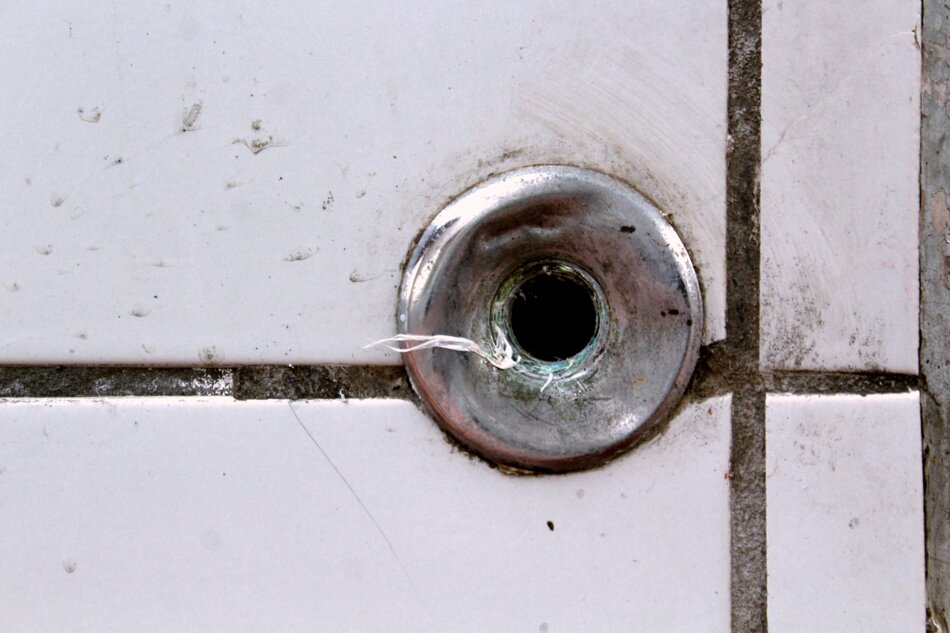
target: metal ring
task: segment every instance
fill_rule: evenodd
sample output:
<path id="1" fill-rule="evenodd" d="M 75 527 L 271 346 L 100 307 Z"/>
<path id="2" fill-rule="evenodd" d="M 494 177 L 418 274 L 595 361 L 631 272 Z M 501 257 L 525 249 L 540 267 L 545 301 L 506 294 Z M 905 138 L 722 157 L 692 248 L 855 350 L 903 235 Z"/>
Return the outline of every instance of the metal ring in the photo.
<path id="1" fill-rule="evenodd" d="M 435 420 L 459 442 L 490 461 L 512 467 L 547 472 L 562 472 L 596 466 L 630 447 L 663 420 L 685 389 L 700 352 L 703 312 L 699 285 L 689 256 L 679 237 L 657 208 L 627 184 L 599 172 L 567 166 L 537 166 L 505 173 L 471 189 L 445 207 L 425 230 L 411 254 L 401 286 L 396 324 L 400 334 L 464 336 L 485 350 L 515 349 L 518 363 L 502 370 L 478 355 L 437 348 L 408 352 L 404 357 L 411 382 Z M 512 309 L 528 315 L 514 320 Z"/>

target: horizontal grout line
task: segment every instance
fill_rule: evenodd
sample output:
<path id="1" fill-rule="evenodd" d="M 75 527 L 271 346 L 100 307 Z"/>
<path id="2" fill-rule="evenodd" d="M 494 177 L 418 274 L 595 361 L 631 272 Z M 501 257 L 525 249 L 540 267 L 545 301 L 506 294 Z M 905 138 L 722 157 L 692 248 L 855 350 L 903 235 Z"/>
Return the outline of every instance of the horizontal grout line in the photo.
<path id="1" fill-rule="evenodd" d="M 0 366 L 0 398 L 24 397 L 41 398 L 69 397 L 170 396 L 232 396 L 239 400 L 288 399 L 392 398 L 416 401 L 416 397 L 403 366 L 365 365 L 258 365 L 217 368 L 195 367 L 20 366 Z M 710 355 L 704 352 L 685 398 L 695 400 L 743 390 L 751 385 L 760 385 L 765 392 L 800 394 L 876 394 L 906 392 L 920 388 L 918 376 L 883 372 L 794 371 L 743 372 L 725 360 L 706 362 Z"/>
<path id="2" fill-rule="evenodd" d="M 0 366 L 0 398 L 64 398 L 140 396 L 232 396 L 237 400 L 272 399 L 397 398 L 415 401 L 416 397 L 403 366 L 316 365 L 300 366 L 263 365 L 214 368 L 198 367 L 150 367 L 82 366 Z"/>
<path id="3" fill-rule="evenodd" d="M 239 400 L 280 399 L 334 399 L 357 398 L 395 398 L 417 401 L 404 366 L 313 365 L 309 366 L 247 366 L 234 369 L 234 397 Z"/>
<path id="4" fill-rule="evenodd" d="M 752 386 L 757 386 L 766 393 L 815 394 L 854 394 L 861 395 L 905 392 L 921 388 L 919 376 L 892 372 L 878 371 L 798 370 L 784 370 L 762 369 L 756 365 L 749 367 L 748 360 L 727 338 L 702 348 L 686 397 L 694 400 L 703 399 L 727 393 L 736 393 Z"/>
<path id="5" fill-rule="evenodd" d="M 231 395 L 233 391 L 233 371 L 228 368 L 165 367 L 161 368 L 86 366 L 2 366 L 0 370 L 0 397 L 8 398 L 15 397 L 49 398 L 64 397 L 167 396 L 202 396 Z"/>
<path id="6" fill-rule="evenodd" d="M 817 395 L 846 394 L 864 395 L 908 392 L 918 389 L 920 385 L 919 376 L 913 375 L 879 372 L 833 372 L 789 371 L 774 371 L 761 373 L 765 391 L 770 393 L 811 394 Z"/>

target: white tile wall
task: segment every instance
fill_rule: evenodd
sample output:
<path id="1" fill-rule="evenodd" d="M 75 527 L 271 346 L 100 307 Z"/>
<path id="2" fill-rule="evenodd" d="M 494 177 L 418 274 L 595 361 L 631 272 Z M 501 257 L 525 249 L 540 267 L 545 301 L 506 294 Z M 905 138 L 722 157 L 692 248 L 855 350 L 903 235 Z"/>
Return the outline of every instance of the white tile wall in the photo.
<path id="1" fill-rule="evenodd" d="M 917 37 L 920 3 L 914 0 L 849 0 L 842 2 L 801 2 L 765 0 L 763 12 L 761 231 L 761 288 L 762 365 L 775 369 L 877 369 L 913 373 L 917 371 L 918 255 L 917 251 L 920 51 Z"/>
<path id="2" fill-rule="evenodd" d="M 707 342 L 724 337 L 726 3 L 720 0 L 442 3 L 282 2 L 105 3 L 44 0 L 0 7 L 0 133 L 0 363 L 396 363 L 396 357 L 360 346 L 391 333 L 400 265 L 417 231 L 453 196 L 497 171 L 545 161 L 587 165 L 624 177 L 668 212 L 694 257 L 703 282 Z M 730 631 L 729 396 L 686 406 L 664 435 L 601 470 L 559 477 L 508 477 L 452 449 L 431 421 L 406 402 L 236 402 L 226 399 L 9 400 L 0 408 L 0 630 L 560 631 Z M 761 257 L 762 366 L 767 369 L 917 370 L 918 3 L 908 0 L 812 2 L 765 0 L 763 9 Z M 923 631 L 923 557 L 919 423 L 917 394 L 867 396 L 769 396 L 767 404 L 769 631 Z"/>
<path id="3" fill-rule="evenodd" d="M 726 3 L 719 0 L 559 2 L 277 2 L 101 3 L 57 0 L 10 5 L 0 9 L 0 89 L 0 128 L 5 142 L 0 161 L 0 361 L 56 363 L 398 362 L 393 355 L 360 346 L 394 332 L 395 293 L 401 263 L 418 231 L 449 199 L 496 171 L 541 161 L 592 165 L 628 179 L 670 213 L 698 264 L 706 294 L 707 341 L 724 335 L 724 209 L 726 66 Z"/>
<path id="4" fill-rule="evenodd" d="M 841 631 L 924 633 L 925 605 L 921 448 L 918 397 L 916 393 L 863 396 L 768 396 L 767 405 L 768 630 L 773 633 Z"/>
<path id="5" fill-rule="evenodd" d="M 432 423 L 409 403 L 384 401 L 298 402 L 277 401 L 236 403 L 226 399 L 147 399 L 6 401 L 0 409 L 0 592 L 0 629 L 7 631 L 249 631 L 551 631 L 608 630 L 728 632 L 729 626 L 729 518 L 728 513 L 729 397 L 686 406 L 662 436 L 603 469 L 563 477 L 506 476 L 452 449 Z"/>

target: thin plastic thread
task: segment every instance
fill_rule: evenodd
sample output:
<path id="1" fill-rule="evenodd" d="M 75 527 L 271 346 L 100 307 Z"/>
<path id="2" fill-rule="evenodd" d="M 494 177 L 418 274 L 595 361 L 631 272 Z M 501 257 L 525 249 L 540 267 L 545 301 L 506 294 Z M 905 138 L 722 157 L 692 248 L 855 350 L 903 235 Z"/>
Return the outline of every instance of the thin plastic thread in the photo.
<path id="1" fill-rule="evenodd" d="M 504 336 L 497 336 L 502 345 L 490 352 L 484 350 L 474 341 L 468 338 L 445 335 L 429 335 L 399 334 L 392 337 L 379 340 L 364 346 L 363 349 L 380 346 L 398 353 L 406 353 L 426 349 L 439 348 L 462 352 L 474 353 L 481 357 L 498 369 L 505 370 L 515 366 L 519 360 L 510 344 Z"/>

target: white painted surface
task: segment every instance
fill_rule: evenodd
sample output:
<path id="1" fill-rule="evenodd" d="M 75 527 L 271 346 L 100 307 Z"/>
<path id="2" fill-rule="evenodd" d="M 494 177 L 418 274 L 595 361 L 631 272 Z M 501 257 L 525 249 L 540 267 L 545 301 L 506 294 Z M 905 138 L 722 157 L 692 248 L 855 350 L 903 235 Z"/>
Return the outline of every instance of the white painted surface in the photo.
<path id="1" fill-rule="evenodd" d="M 314 446 L 285 401 L 238 403 L 227 400 L 136 399 L 7 402 L 0 409 L 0 596 L 0 629 L 7 631 L 373 631 L 729 631 L 729 522 L 728 513 L 729 397 L 686 406 L 664 435 L 601 470 L 559 477 L 508 477 L 451 449 L 432 423 L 408 403 L 376 401 L 294 403 L 297 415 L 321 447 Z"/>
<path id="2" fill-rule="evenodd" d="M 917 372 L 918 257 L 917 253 L 920 53 L 915 34 L 919 20 L 920 3 L 914 0 L 848 0 L 844 2 L 796 2 L 765 0 L 763 20 L 761 229 L 762 244 L 761 285 L 762 364 L 772 368 L 821 369 L 879 369 L 912 373 Z"/>
<path id="3" fill-rule="evenodd" d="M 915 632 L 925 631 L 925 601 L 921 451 L 918 394 L 914 393 L 865 396 L 768 396 L 767 405 L 768 629 L 773 633 L 812 633 L 816 631 Z"/>
<path id="4" fill-rule="evenodd" d="M 572 2 L 232 2 L 150 3 L 71 0 L 5 3 L 0 9 L 0 118 L 5 145 L 0 157 L 0 362 L 240 363 L 245 362 L 397 362 L 396 357 L 360 346 L 391 334 L 400 265 L 415 235 L 449 199 L 498 170 L 542 162 L 566 162 L 598 168 L 627 179 L 671 214 L 702 274 L 707 314 L 706 341 L 723 337 L 726 49 L 726 3 L 719 0 Z"/>

